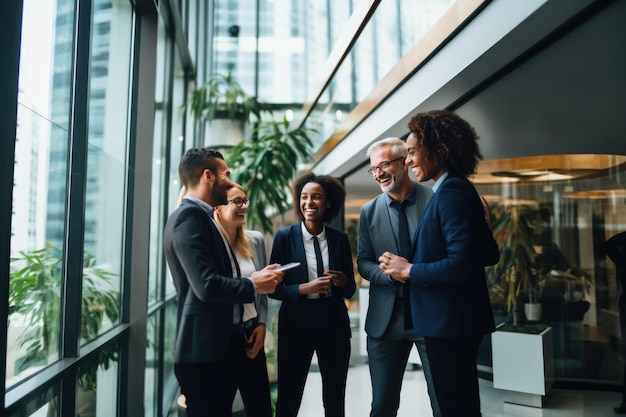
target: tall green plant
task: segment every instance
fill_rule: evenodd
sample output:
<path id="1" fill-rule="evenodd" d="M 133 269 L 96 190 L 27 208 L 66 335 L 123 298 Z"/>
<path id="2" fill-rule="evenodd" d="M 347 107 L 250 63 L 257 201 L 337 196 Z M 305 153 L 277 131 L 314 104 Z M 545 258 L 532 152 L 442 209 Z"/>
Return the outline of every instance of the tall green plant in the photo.
<path id="1" fill-rule="evenodd" d="M 248 226 L 252 228 L 259 228 L 266 233 L 273 233 L 271 217 L 272 214 L 284 214 L 291 205 L 289 187 L 298 171 L 298 164 L 308 159 L 313 145 L 309 137 L 315 130 L 299 127 L 293 128 L 285 117 L 282 121 L 263 121 L 253 131 L 251 137 L 226 151 L 225 159 L 232 171 L 232 179 L 243 186 L 249 194 L 250 206 L 247 217 Z"/>
<path id="2" fill-rule="evenodd" d="M 51 351 L 59 348 L 59 335 L 58 326 L 60 322 L 62 279 L 62 250 L 48 241 L 46 247 L 28 252 L 22 250 L 17 257 L 11 258 L 11 267 L 9 287 L 9 314 L 10 318 L 17 314 L 24 318 L 27 327 L 18 337 L 17 343 L 20 348 L 26 347 L 26 353 L 20 366 L 18 372 L 41 363 L 46 363 Z M 115 323 L 119 318 L 119 292 L 114 289 L 111 280 L 115 275 L 96 265 L 96 260 L 85 252 L 83 264 L 83 290 L 81 320 L 81 337 L 83 341 L 91 340 L 99 334 L 105 317 Z M 104 349 L 100 355 L 100 363 L 104 370 L 108 368 L 110 360 L 116 360 L 116 352 Z M 96 377 L 95 371 L 85 374 L 79 381 L 84 388 L 95 388 Z"/>
<path id="3" fill-rule="evenodd" d="M 537 302 L 539 290 L 539 277 L 535 260 L 537 255 L 533 246 L 533 235 L 537 226 L 538 207 L 526 204 L 512 204 L 508 205 L 499 205 L 493 208 L 492 216 L 493 220 L 492 230 L 500 249 L 500 259 L 498 263 L 487 268 L 487 278 L 489 285 L 492 304 L 504 304 L 508 312 L 513 312 L 515 322 L 518 302 L 521 296 L 525 296 L 528 302 L 532 303 Z"/>

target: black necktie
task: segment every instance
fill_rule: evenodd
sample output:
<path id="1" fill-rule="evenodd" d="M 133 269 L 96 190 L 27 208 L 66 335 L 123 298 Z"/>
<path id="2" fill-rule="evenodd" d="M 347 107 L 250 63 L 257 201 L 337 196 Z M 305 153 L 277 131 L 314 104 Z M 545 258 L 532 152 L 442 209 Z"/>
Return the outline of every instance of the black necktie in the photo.
<path id="1" fill-rule="evenodd" d="M 408 204 L 408 200 L 405 200 L 400 203 L 396 202 L 393 202 L 392 205 L 398 212 L 398 231 L 399 251 L 398 255 L 403 257 L 408 260 L 410 256 L 411 246 L 411 242 L 409 229 L 407 217 L 405 209 Z"/>
<path id="2" fill-rule="evenodd" d="M 319 243 L 317 236 L 314 236 L 313 238 L 314 252 L 315 250 L 317 269 L 317 276 L 319 277 L 324 276 L 324 269 L 321 251 Z M 331 296 L 332 290 L 330 287 L 327 296 Z M 325 295 L 320 293 L 320 297 L 324 297 Z"/>
<path id="3" fill-rule="evenodd" d="M 319 243 L 317 236 L 314 236 L 313 239 L 314 251 L 315 251 L 317 267 L 317 276 L 320 277 L 324 275 L 324 269 L 321 251 Z"/>

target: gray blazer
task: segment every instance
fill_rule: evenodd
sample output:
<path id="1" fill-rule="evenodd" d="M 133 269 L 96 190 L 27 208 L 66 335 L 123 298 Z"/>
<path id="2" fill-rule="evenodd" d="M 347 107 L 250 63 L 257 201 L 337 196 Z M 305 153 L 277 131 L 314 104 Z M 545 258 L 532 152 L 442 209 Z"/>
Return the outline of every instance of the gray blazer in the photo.
<path id="1" fill-rule="evenodd" d="M 252 258 L 256 271 L 260 270 L 267 266 L 267 259 L 266 248 L 263 234 L 260 231 L 246 230 L 246 234 L 248 235 L 253 256 Z M 267 295 L 257 293 L 255 297 L 255 307 L 257 311 L 257 315 L 258 323 L 262 323 L 267 325 L 268 307 L 268 299 Z"/>
<path id="2" fill-rule="evenodd" d="M 396 297 L 397 285 L 389 276 L 382 273 L 379 266 L 378 258 L 386 251 L 394 253 L 399 253 L 391 222 L 387 200 L 385 194 L 380 194 L 361 207 L 358 232 L 357 253 L 357 262 L 358 270 L 362 277 L 370 282 L 369 291 L 369 304 L 365 326 L 366 333 L 372 337 L 382 337 L 390 321 Z M 412 183 L 416 193 L 415 205 L 420 219 L 433 195 L 431 187 L 416 183 Z M 416 236 L 411 236 L 414 244 Z"/>

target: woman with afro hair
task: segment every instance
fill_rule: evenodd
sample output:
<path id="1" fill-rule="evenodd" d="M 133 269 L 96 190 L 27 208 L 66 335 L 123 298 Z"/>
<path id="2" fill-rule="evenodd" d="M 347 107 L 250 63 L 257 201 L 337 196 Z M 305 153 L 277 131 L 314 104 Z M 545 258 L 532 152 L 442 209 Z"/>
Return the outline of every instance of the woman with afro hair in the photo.
<path id="1" fill-rule="evenodd" d="M 436 110 L 414 115 L 407 124 L 410 132 L 406 142 L 408 154 L 405 160 L 420 182 L 434 180 L 433 196 L 420 221 L 412 256 L 409 260 L 385 252 L 379 259 L 381 269 L 387 274 L 409 280 L 409 305 L 414 332 L 424 337 L 433 386 L 429 389 L 436 397 L 442 417 L 477 417 L 481 415 L 477 368 L 477 351 L 482 338 L 496 329 L 488 293 L 484 267 L 496 263 L 499 258 L 498 247 L 488 226 L 482 201 L 468 177 L 475 173 L 479 161 L 482 157 L 477 142 L 478 138 L 472 126 L 453 112 Z"/>

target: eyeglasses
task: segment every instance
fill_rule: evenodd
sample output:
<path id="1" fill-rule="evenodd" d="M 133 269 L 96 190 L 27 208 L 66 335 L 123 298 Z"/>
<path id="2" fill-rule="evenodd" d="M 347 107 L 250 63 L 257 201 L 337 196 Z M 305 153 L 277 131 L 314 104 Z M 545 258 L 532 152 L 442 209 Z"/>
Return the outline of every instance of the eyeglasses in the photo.
<path id="1" fill-rule="evenodd" d="M 386 172 L 390 165 L 395 162 L 406 158 L 402 156 L 397 158 L 390 161 L 386 161 L 382 162 L 379 166 L 374 166 L 370 167 L 367 172 L 371 175 L 374 176 L 377 171 L 378 170 L 382 170 L 380 171 Z"/>
<path id="2" fill-rule="evenodd" d="M 250 199 L 246 198 L 236 197 L 238 198 L 227 200 L 227 201 L 236 205 L 236 207 L 240 208 L 244 205 L 248 205 Z"/>

